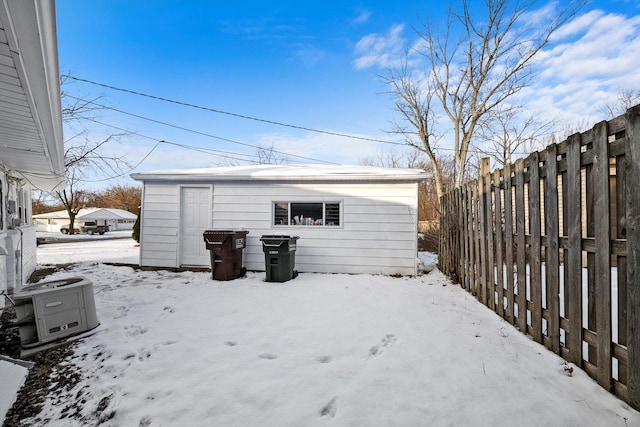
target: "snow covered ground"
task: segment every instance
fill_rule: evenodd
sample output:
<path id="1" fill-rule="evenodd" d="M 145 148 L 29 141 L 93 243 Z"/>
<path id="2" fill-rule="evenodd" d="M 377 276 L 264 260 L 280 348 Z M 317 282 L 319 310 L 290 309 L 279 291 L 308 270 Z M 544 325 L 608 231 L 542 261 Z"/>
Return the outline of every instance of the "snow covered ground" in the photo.
<path id="1" fill-rule="evenodd" d="M 196 272 L 140 271 L 124 266 L 109 266 L 101 262 L 137 262 L 138 250 L 131 239 L 41 245 L 37 251 L 40 264 L 79 262 L 71 271 L 57 272 L 46 280 L 84 275 L 93 282 L 100 325 L 93 335 L 78 342 L 74 356 L 65 362 L 79 367 L 84 378 L 72 389 L 49 397 L 41 414 L 25 425 L 70 426 L 94 425 L 129 426 L 449 426 L 574 426 L 640 426 L 640 414 L 607 392 L 577 368 L 569 377 L 563 360 L 531 341 L 437 271 L 413 279 L 363 275 L 301 274 L 289 283 L 265 283 L 263 273 L 249 272 L 246 278 L 225 282 L 212 281 L 209 273 Z M 81 406 L 79 419 L 66 418 L 75 404 Z"/>

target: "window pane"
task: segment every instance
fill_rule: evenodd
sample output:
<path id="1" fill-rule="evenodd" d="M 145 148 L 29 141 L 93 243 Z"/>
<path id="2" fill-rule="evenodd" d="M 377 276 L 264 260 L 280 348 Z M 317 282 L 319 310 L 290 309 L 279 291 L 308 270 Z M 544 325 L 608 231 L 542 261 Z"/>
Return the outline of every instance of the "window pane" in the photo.
<path id="1" fill-rule="evenodd" d="M 289 223 L 288 207 L 288 203 L 274 203 L 274 225 L 288 225 Z"/>
<path id="2" fill-rule="evenodd" d="M 291 203 L 291 213 L 292 225 L 322 225 L 323 216 L 322 213 L 323 203 Z"/>
<path id="3" fill-rule="evenodd" d="M 340 226 L 340 203 L 326 203 L 325 206 L 325 225 L 330 226 Z"/>

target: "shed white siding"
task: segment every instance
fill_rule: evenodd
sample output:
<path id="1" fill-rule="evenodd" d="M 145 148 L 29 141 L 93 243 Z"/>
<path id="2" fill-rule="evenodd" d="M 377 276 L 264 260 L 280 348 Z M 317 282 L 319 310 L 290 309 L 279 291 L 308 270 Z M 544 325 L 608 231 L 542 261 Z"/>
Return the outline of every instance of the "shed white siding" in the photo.
<path id="1" fill-rule="evenodd" d="M 175 184 L 159 184 L 155 183 L 145 185 L 144 189 L 141 222 L 141 236 L 140 265 L 156 267 L 178 267 L 178 237 L 180 204 L 180 193 L 179 186 Z"/>
<path id="2" fill-rule="evenodd" d="M 417 186 L 416 182 L 400 183 L 379 182 L 373 183 L 356 182 L 324 183 L 276 183 L 256 181 L 215 181 L 213 185 L 212 221 L 210 229 L 244 229 L 249 231 L 247 246 L 244 251 L 244 264 L 247 269 L 261 271 L 265 269 L 262 245 L 259 239 L 262 235 L 279 234 L 300 236 L 296 253 L 296 269 L 302 272 L 391 274 L 416 275 L 417 239 Z M 144 186 L 141 231 L 141 266 L 179 267 L 179 238 L 180 186 L 188 183 L 167 183 L 147 181 Z M 273 226 L 273 202 L 324 202 L 341 203 L 341 226 Z"/>

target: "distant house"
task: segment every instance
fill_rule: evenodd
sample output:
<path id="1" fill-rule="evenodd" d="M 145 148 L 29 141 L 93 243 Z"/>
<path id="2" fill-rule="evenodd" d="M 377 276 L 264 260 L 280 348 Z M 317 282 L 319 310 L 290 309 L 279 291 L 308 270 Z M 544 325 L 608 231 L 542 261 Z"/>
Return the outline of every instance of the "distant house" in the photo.
<path id="1" fill-rule="evenodd" d="M 426 171 L 414 169 L 398 169 L 358 166 L 295 165 L 262 165 L 256 166 L 153 172 L 132 174 L 133 178 L 143 182 L 140 262 L 142 266 L 172 267 L 191 266 L 206 267 L 210 265 L 209 254 L 205 247 L 202 234 L 207 229 L 244 229 L 249 231 L 244 256 L 244 266 L 250 270 L 265 271 L 263 248 L 260 239 L 262 235 L 295 235 L 300 237 L 295 258 L 297 271 L 305 272 L 393 274 L 416 275 L 418 183 L 428 178 Z"/>
<path id="2" fill-rule="evenodd" d="M 112 208 L 83 208 L 77 213 L 75 225 L 80 226 L 84 221 L 94 221 L 99 225 L 108 225 L 110 231 L 125 230 L 132 230 L 138 216 L 125 210 Z M 62 227 L 68 228 L 70 219 L 66 210 L 62 210 L 43 214 L 33 215 L 33 223 L 36 227 L 36 231 L 47 232 L 59 232 Z"/>
<path id="3" fill-rule="evenodd" d="M 36 241 L 35 228 L 31 223 L 31 189 L 50 190 L 64 186 L 65 169 L 64 165 L 61 108 L 54 0 L 9 0 L 0 2 L 0 291 L 11 291 L 19 289 L 27 280 L 36 267 Z"/>

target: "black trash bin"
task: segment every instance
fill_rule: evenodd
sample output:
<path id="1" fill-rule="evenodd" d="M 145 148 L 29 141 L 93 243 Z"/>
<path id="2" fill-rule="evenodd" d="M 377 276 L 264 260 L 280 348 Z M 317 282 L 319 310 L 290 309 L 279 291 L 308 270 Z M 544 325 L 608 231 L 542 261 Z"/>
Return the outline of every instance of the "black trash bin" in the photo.
<path id="1" fill-rule="evenodd" d="M 260 239 L 263 245 L 263 250 L 265 257 L 266 282 L 284 282 L 292 279 L 297 276 L 297 271 L 294 270 L 295 264 L 295 254 L 297 243 L 299 236 L 277 235 L 263 235 Z"/>
<path id="2" fill-rule="evenodd" d="M 247 270 L 242 266 L 242 260 L 243 250 L 246 246 L 246 236 L 249 231 L 241 230 L 207 230 L 203 232 L 203 237 L 206 244 L 206 248 L 210 251 L 210 255 L 212 274 L 213 279 L 222 281 L 231 280 L 244 276 Z"/>

